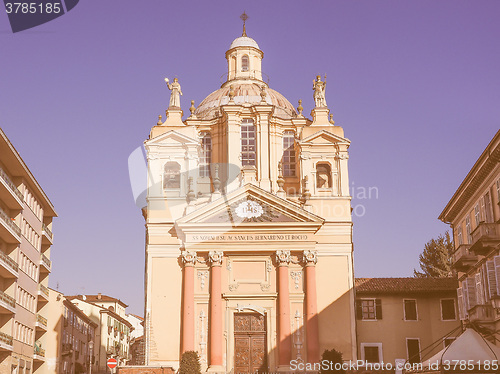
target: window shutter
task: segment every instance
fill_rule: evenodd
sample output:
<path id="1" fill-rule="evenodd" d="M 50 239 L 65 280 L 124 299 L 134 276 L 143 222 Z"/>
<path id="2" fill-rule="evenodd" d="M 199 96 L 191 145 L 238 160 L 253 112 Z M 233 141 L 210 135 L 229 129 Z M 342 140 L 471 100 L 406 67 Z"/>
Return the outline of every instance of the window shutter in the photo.
<path id="1" fill-rule="evenodd" d="M 469 277 L 464 281 L 466 282 L 467 292 L 467 303 L 468 309 L 466 310 L 469 310 L 475 306 L 477 305 L 476 292 L 475 278 L 471 277 Z"/>
<path id="2" fill-rule="evenodd" d="M 381 320 L 382 318 L 382 306 L 381 299 L 376 299 L 376 318 L 377 320 Z"/>
<path id="3" fill-rule="evenodd" d="M 362 320 L 362 300 L 357 300 L 356 303 L 356 317 L 358 320 Z"/>
<path id="4" fill-rule="evenodd" d="M 486 265 L 487 282 L 488 286 L 489 297 L 490 299 L 495 295 L 497 294 L 497 284 L 495 272 L 495 265 L 494 261 L 487 261 L 485 265 Z"/>
<path id="5" fill-rule="evenodd" d="M 482 279 L 481 272 L 479 272 L 475 274 L 475 285 L 476 303 L 479 305 L 483 305 L 485 304 L 483 294 Z"/>
<path id="6" fill-rule="evenodd" d="M 461 320 L 465 320 L 466 318 L 464 310 L 464 303 L 463 290 L 462 288 L 458 288 L 457 291 L 458 304 L 459 314 L 459 319 Z"/>
<path id="7" fill-rule="evenodd" d="M 500 256 L 495 256 L 493 260 L 494 261 L 494 265 L 496 282 L 496 293 L 500 295 Z"/>

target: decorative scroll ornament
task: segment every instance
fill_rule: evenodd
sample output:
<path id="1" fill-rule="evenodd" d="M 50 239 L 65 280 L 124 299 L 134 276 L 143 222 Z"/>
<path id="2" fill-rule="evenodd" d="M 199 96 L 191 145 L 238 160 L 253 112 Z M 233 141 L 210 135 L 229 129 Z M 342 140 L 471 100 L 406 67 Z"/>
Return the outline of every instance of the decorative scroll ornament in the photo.
<path id="1" fill-rule="evenodd" d="M 244 311 L 245 310 L 249 310 L 254 311 L 262 315 L 263 317 L 266 313 L 266 309 L 257 305 L 253 305 L 247 304 L 249 305 L 243 305 L 237 304 L 236 309 L 236 311 L 240 313 Z"/>
<path id="2" fill-rule="evenodd" d="M 317 251 L 305 250 L 303 253 L 303 261 L 307 264 L 311 264 L 309 263 L 316 264 L 317 262 Z"/>
<path id="3" fill-rule="evenodd" d="M 222 251 L 210 251 L 209 254 L 209 262 L 210 262 L 212 266 L 219 265 L 219 266 L 222 265 L 223 253 Z"/>
<path id="4" fill-rule="evenodd" d="M 181 257 L 184 264 L 185 265 L 193 265 L 196 263 L 197 259 L 196 252 L 192 251 L 182 251 L 181 253 Z"/>
<path id="5" fill-rule="evenodd" d="M 242 202 L 235 208 L 235 212 L 238 217 L 243 218 L 257 218 L 261 216 L 264 212 L 263 208 L 262 207 L 259 203 L 255 201 L 248 200 L 243 202 Z"/>
<path id="6" fill-rule="evenodd" d="M 289 250 L 277 250 L 276 253 L 276 260 L 278 264 L 278 265 L 283 264 L 287 264 L 289 263 L 291 258 Z"/>
<path id="7" fill-rule="evenodd" d="M 204 289 L 206 282 L 207 277 L 208 279 L 209 272 L 206 270 L 201 270 L 199 271 L 198 272 L 198 278 L 200 281 L 200 286 L 201 290 L 205 290 Z"/>
<path id="8" fill-rule="evenodd" d="M 300 282 L 302 275 L 302 271 L 292 271 L 290 274 L 291 277 L 294 282 L 295 286 L 295 289 L 299 289 Z"/>

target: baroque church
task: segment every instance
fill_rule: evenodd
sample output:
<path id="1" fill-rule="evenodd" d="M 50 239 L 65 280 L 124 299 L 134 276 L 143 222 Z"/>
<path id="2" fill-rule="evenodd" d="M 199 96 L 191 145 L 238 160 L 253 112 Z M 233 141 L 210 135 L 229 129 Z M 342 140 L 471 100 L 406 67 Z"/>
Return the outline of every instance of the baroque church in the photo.
<path id="1" fill-rule="evenodd" d="M 171 96 L 165 119 L 160 118 L 145 144 L 148 163 L 147 207 L 143 210 L 146 221 L 145 331 L 146 365 L 178 367 L 183 351 L 198 351 L 203 371 L 251 373 L 258 371 L 289 371 L 291 363 L 319 363 L 323 350 L 334 348 L 342 352 L 344 360 L 357 360 L 356 350 L 351 203 L 348 176 L 348 148 L 350 143 L 341 127 L 335 125 L 326 102 L 325 92 L 326 82 L 318 75 L 313 82 L 314 107 L 309 118 L 304 115 L 300 99 L 297 109 L 280 93 L 270 88 L 262 72 L 263 52 L 255 40 L 247 36 L 244 24 L 243 35 L 234 39 L 226 52 L 227 74 L 221 87 L 206 97 L 196 108 L 191 101 L 190 115 L 185 120 L 179 103 L 182 94 L 180 82 L 166 80 Z"/>

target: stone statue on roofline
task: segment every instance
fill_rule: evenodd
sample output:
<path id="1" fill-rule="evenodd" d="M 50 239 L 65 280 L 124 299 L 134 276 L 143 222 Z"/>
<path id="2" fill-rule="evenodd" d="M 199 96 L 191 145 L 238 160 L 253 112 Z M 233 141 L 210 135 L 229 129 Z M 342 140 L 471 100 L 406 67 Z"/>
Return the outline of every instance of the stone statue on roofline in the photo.
<path id="1" fill-rule="evenodd" d="M 325 77 L 325 81 L 321 81 L 321 77 L 319 74 L 314 81 L 313 79 L 313 89 L 314 91 L 313 96 L 315 103 L 315 107 L 318 108 L 323 107 L 327 107 L 325 96 L 326 80 L 326 74 Z"/>
<path id="2" fill-rule="evenodd" d="M 178 78 L 174 78 L 174 81 L 171 85 L 168 78 L 165 78 L 165 81 L 168 87 L 171 92 L 169 107 L 169 108 L 173 107 L 180 108 L 180 96 L 182 95 L 181 86 L 178 82 Z"/>

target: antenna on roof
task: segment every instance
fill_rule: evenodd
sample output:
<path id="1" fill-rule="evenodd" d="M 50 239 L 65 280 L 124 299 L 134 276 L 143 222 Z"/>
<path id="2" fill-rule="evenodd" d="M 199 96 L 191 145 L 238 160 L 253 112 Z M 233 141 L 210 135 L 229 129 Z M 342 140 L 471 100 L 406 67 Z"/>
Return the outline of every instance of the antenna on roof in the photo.
<path id="1" fill-rule="evenodd" d="M 246 14 L 245 10 L 242 15 L 240 16 L 240 19 L 244 20 L 243 21 L 243 31 L 242 36 L 246 37 L 247 36 L 246 31 L 246 24 L 245 26 L 246 20 L 250 17 Z"/>

